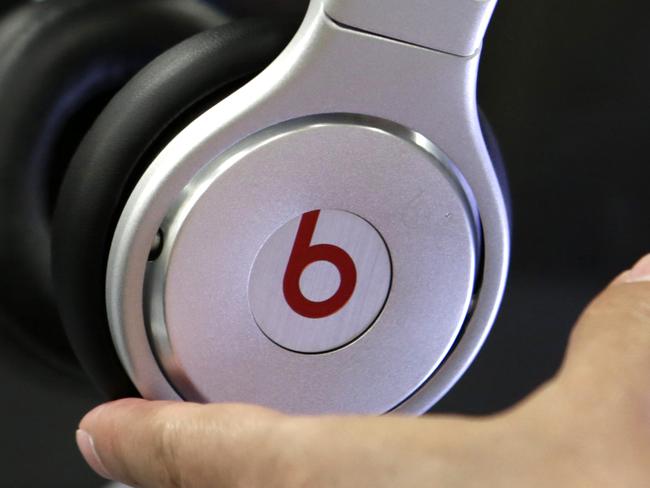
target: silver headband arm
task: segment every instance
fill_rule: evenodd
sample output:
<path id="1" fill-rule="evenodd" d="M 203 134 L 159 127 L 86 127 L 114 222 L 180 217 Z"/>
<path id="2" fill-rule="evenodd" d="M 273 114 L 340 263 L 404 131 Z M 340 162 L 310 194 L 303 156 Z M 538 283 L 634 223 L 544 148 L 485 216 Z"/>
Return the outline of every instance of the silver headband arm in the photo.
<path id="1" fill-rule="evenodd" d="M 386 37 L 444 52 L 460 56 L 471 56 L 479 49 L 497 0 L 322 0 L 327 15 L 340 24 Z"/>

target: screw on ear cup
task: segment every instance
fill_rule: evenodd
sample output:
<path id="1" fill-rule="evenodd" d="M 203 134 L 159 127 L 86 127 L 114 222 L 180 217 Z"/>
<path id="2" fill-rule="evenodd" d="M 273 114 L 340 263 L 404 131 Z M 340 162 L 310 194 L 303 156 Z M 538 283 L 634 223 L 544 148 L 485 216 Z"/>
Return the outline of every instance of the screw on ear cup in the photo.
<path id="1" fill-rule="evenodd" d="M 210 107 L 234 88 L 259 72 L 277 56 L 295 31 L 294 26 L 271 21 L 243 20 L 218 27 L 189 39 L 162 55 L 144 69 L 115 96 L 99 117 L 81 144 L 66 174 L 55 213 L 53 233 L 53 272 L 59 310 L 72 345 L 82 365 L 99 387 L 112 398 L 130 394 L 131 384 L 120 364 L 111 339 L 107 319 L 105 297 L 106 265 L 113 233 L 121 211 L 132 189 L 151 161 L 164 146 L 189 120 Z"/>
<path id="2" fill-rule="evenodd" d="M 52 0 L 45 2 L 30 2 L 7 15 L 0 23 L 0 167 L 0 316 L 4 316 L 3 326 L 35 355 L 68 371 L 79 368 L 58 319 L 50 270 L 50 233 L 51 219 L 61 177 L 82 136 L 114 93 L 142 67 L 163 51 L 198 32 L 226 21 L 224 16 L 199 2 L 178 0 L 137 0 L 108 2 L 99 0 Z"/>

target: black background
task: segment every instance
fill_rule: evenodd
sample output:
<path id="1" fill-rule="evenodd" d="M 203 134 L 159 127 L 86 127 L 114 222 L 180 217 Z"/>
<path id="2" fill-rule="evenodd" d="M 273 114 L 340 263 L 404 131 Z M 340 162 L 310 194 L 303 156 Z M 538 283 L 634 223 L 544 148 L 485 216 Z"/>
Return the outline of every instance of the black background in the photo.
<path id="1" fill-rule="evenodd" d="M 642 1 L 580 0 L 547 0 L 540 2 L 501 0 L 487 38 L 479 84 L 479 100 L 499 136 L 509 172 L 514 203 L 514 235 L 511 277 L 502 312 L 484 349 L 466 376 L 434 410 L 477 414 L 493 412 L 511 405 L 554 374 L 561 360 L 570 328 L 586 303 L 617 273 L 650 249 L 650 160 L 647 149 L 650 131 L 650 68 L 649 18 Z M 0 455 L 0 487 L 92 487 L 101 484 L 83 464 L 74 447 L 74 430 L 83 413 L 101 400 L 90 385 L 64 378 L 37 363 L 16 360 L 17 351 L 0 327 L 0 384 L 2 388 Z"/>

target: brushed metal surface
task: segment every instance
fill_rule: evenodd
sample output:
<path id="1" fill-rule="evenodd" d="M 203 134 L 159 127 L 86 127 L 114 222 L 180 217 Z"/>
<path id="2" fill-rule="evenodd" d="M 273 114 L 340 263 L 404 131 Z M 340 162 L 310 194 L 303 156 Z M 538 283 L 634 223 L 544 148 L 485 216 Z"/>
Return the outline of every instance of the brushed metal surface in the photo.
<path id="1" fill-rule="evenodd" d="M 480 129 L 475 95 L 479 56 L 462 58 L 411 46 L 344 28 L 334 23 L 324 14 L 322 1 L 313 1 L 299 33 L 279 58 L 255 79 L 197 119 L 178 135 L 159 155 L 138 184 L 126 206 L 115 233 L 107 271 L 107 304 L 113 338 L 125 368 L 143 395 L 149 398 L 180 398 L 161 371 L 150 346 L 144 323 L 143 299 L 144 279 L 149 250 L 161 223 L 185 187 L 199 171 L 241 141 L 258 132 L 288 120 L 324 113 L 358 113 L 377 118 L 391 120 L 422 138 L 431 141 L 451 159 L 466 181 L 465 193 L 474 195 L 483 230 L 484 249 L 481 286 L 477 291 L 473 313 L 449 355 L 434 374 L 396 410 L 407 413 L 423 413 L 452 386 L 473 360 L 489 332 L 503 293 L 509 256 L 509 231 L 503 197 Z M 249 385 L 255 381 L 244 371 L 232 370 L 230 382 Z M 429 205 L 428 199 L 413 195 L 413 209 Z"/>
<path id="2" fill-rule="evenodd" d="M 353 283 L 350 296 L 339 308 L 336 303 L 332 313 L 319 317 L 306 316 L 293 308 L 287 299 L 283 284 L 289 265 L 293 248 L 304 216 L 296 217 L 275 231 L 264 244 L 255 258 L 248 284 L 249 305 L 256 323 L 267 337 L 280 346 L 295 352 L 310 353 L 322 353 L 336 350 L 355 340 L 372 326 L 385 305 L 391 285 L 392 275 L 390 255 L 383 239 L 372 225 L 360 217 L 345 211 L 318 209 L 318 220 L 308 246 L 335 246 L 349 257 L 354 268 Z M 325 303 L 336 295 L 350 277 L 344 276 L 335 264 L 321 260 L 312 263 L 301 271 L 298 288 L 304 297 L 314 303 Z M 342 165 L 354 165 L 356 161 L 343 161 Z"/>
<path id="3" fill-rule="evenodd" d="M 435 370 L 448 353 L 465 321 L 475 285 L 477 232 L 471 202 L 456 177 L 450 161 L 427 150 L 408 131 L 389 122 L 346 115 L 323 115 L 283 123 L 246 139 L 201 170 L 187 186 L 161 226 L 167 242 L 159 260 L 149 264 L 144 300 L 154 349 L 165 373 L 182 397 L 194 401 L 257 403 L 295 413 L 385 413 L 409 397 Z M 376 227 L 391 251 L 394 273 L 390 296 L 379 318 L 366 333 L 348 346 L 326 354 L 303 355 L 278 347 L 259 330 L 249 308 L 248 286 L 251 267 L 269 235 L 289 220 L 315 208 L 339 208 L 364 217 Z"/>

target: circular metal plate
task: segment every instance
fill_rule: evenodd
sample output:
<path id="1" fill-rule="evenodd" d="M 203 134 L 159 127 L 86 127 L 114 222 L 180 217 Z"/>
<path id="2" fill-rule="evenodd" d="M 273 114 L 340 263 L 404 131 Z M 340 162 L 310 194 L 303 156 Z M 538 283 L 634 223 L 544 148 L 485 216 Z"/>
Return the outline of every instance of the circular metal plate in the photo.
<path id="1" fill-rule="evenodd" d="M 466 319 L 475 284 L 478 228 L 470 197 L 452 164 L 430 142 L 400 126 L 376 119 L 341 115 L 308 118 L 284 123 L 247 138 L 205 167 L 185 189 L 161 226 L 165 239 L 161 256 L 148 266 L 145 291 L 145 317 L 154 351 L 166 375 L 183 398 L 196 401 L 252 402 L 291 412 L 311 413 L 334 412 L 383 413 L 401 404 L 433 374 L 453 345 Z M 392 259 L 392 285 L 383 310 L 370 329 L 348 345 L 324 354 L 301 354 L 276 345 L 258 326 L 250 306 L 249 281 L 256 259 L 269 237 L 289 222 L 314 209 L 339 209 L 371 223 L 383 239 Z M 306 349 L 325 349 L 348 342 L 368 327 L 366 318 L 337 340 L 318 338 Z"/>
<path id="2" fill-rule="evenodd" d="M 353 214 L 338 210 L 314 210 L 292 220 L 276 231 L 266 242 L 255 260 L 249 283 L 249 300 L 254 318 L 261 330 L 275 343 L 292 351 L 307 353 L 323 353 L 343 347 L 359 337 L 372 325 L 386 302 L 391 282 L 391 266 L 389 253 L 381 236 L 368 222 Z"/>

